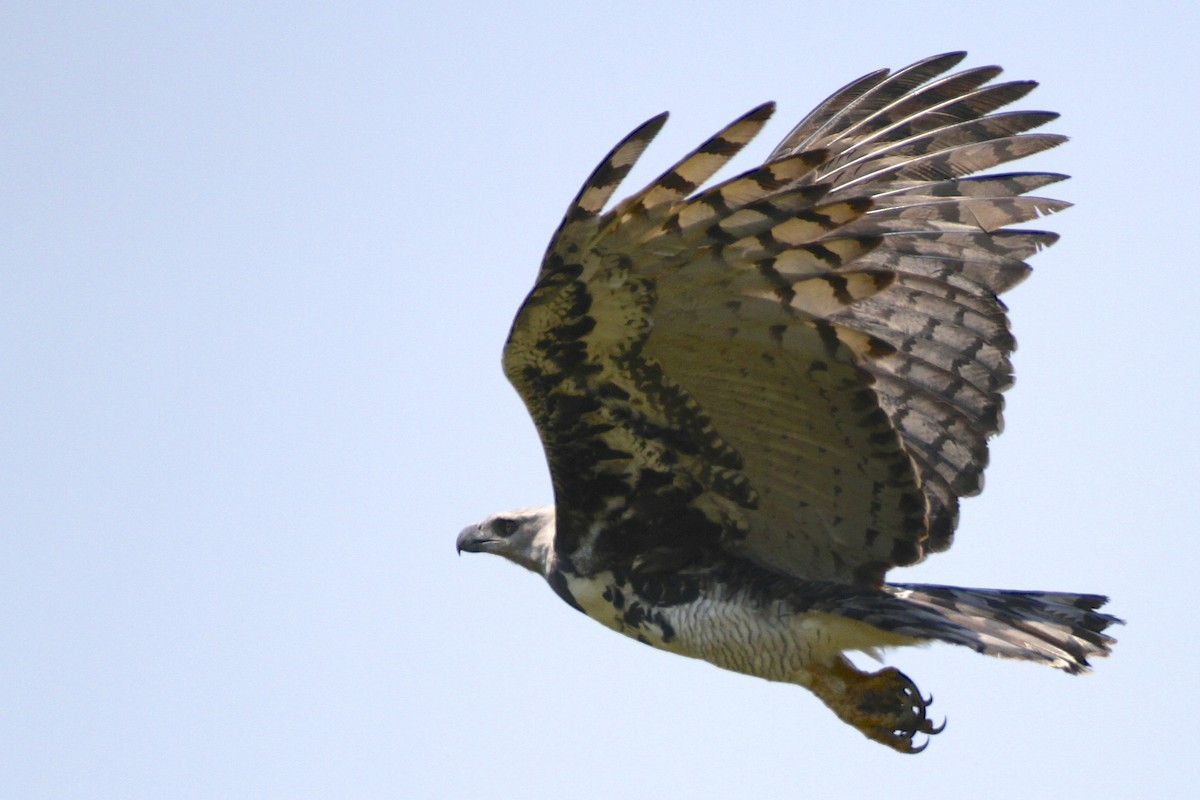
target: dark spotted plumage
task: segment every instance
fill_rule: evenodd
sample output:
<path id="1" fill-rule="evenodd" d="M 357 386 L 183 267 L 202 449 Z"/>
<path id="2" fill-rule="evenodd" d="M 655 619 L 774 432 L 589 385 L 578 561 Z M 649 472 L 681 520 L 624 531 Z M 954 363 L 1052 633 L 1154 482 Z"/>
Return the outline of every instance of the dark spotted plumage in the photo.
<path id="1" fill-rule="evenodd" d="M 734 670 L 804 685 L 869 737 L 911 752 L 915 733 L 936 733 L 914 684 L 895 670 L 859 674 L 841 652 L 939 640 L 1079 672 L 1110 647 L 1102 596 L 885 584 L 884 573 L 948 547 L 958 523 L 959 498 L 980 491 L 989 437 L 999 432 L 1014 343 L 999 295 L 1029 274 L 1026 259 L 1056 239 L 1052 233 L 1012 228 L 1068 206 L 1029 194 L 1064 177 L 1049 173 L 973 174 L 1057 146 L 1065 137 L 1034 131 L 1057 118 L 1047 111 L 997 111 L 1032 90 L 1032 81 L 993 83 L 1000 68 L 982 67 L 946 74 L 964 55 L 951 53 L 863 77 L 833 94 L 789 133 L 764 164 L 707 189 L 704 183 L 755 137 L 773 113 L 774 104 L 760 105 L 710 138 L 640 191 L 605 210 L 616 188 L 666 120 L 664 113 L 643 124 L 614 148 L 585 182 L 551 241 L 533 288 L 519 311 L 505 346 L 503 367 L 536 421 L 551 471 L 556 506 L 498 515 L 460 534 L 459 549 L 494 551 L 543 574 L 564 601 L 633 638 Z"/>

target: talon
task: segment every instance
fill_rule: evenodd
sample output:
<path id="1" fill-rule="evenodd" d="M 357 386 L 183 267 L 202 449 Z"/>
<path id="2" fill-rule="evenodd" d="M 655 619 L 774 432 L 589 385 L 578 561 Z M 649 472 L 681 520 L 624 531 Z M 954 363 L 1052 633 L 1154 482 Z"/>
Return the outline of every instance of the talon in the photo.
<path id="1" fill-rule="evenodd" d="M 917 754 L 925 750 L 928 746 L 930 740 L 926 739 L 924 743 L 919 746 L 914 747 L 909 742 L 909 748 L 903 751 L 908 754 Z"/>

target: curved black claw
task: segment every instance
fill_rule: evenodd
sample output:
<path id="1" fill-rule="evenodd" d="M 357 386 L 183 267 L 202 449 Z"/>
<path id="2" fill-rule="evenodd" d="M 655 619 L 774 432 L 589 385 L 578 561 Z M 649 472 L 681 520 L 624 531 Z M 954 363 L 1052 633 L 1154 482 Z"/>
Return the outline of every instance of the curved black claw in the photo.
<path id="1" fill-rule="evenodd" d="M 945 729 L 945 721 L 936 727 L 927 716 L 927 707 L 933 703 L 932 695 L 927 699 L 923 698 L 917 687 L 906 675 L 890 667 L 864 677 L 858 699 L 857 708 L 862 717 L 855 721 L 860 730 L 870 738 L 887 745 L 900 752 L 914 754 L 923 751 L 928 744 L 928 740 L 917 747 L 912 738 L 921 733 L 931 737 Z"/>

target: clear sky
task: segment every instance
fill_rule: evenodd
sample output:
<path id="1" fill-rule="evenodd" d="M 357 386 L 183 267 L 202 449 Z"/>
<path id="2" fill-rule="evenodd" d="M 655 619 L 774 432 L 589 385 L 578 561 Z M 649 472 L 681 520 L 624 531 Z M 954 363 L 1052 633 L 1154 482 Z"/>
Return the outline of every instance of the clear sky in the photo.
<path id="1" fill-rule="evenodd" d="M 7 798 L 744 797 L 1084 797 L 1179 796 L 1198 784 L 1195 598 L 1198 367 L 1196 354 L 1197 16 L 1192 4 L 1079 2 L 913 3 L 701 2 L 698 3 L 4 3 L 0 16 L 0 796 Z M 1076 176 L 1053 193 L 1078 205 L 1047 223 L 1065 238 L 1033 261 L 1034 277 L 1008 296 L 1018 340 L 1017 377 L 983 497 L 967 502 L 955 549 L 895 578 L 966 585 L 1108 592 L 1126 625 L 1114 656 L 1083 679 L 941 646 L 888 657 L 929 693 L 950 724 L 923 755 L 909 759 L 866 741 L 798 687 L 763 682 L 639 646 L 572 611 L 536 578 L 497 558 L 454 556 L 456 531 L 489 512 L 551 500 L 536 432 L 498 367 L 503 337 L 566 204 L 602 154 L 633 126 L 665 108 L 674 114 L 627 190 L 760 101 L 778 100 L 778 117 L 736 165 L 749 168 L 815 103 L 858 74 L 953 49 L 1044 85 L 1021 105 L 1057 110 L 1071 142 L 1027 164 Z"/>

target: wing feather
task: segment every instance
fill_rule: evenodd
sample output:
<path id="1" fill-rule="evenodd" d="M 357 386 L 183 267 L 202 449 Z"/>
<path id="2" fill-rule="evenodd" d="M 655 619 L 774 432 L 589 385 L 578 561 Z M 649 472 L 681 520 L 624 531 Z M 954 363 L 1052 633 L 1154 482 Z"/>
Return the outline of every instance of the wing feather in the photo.
<path id="1" fill-rule="evenodd" d="M 826 143 L 835 141 L 838 135 L 862 120 L 869 118 L 880 109 L 956 65 L 966 56 L 966 52 L 953 52 L 924 59 L 890 74 L 885 70 L 874 72 L 844 87 L 821 104 L 784 139 L 767 160 L 771 160 L 790 152 L 827 147 Z"/>
<path id="2" fill-rule="evenodd" d="M 769 102 L 760 105 L 736 120 L 700 145 L 638 193 L 623 201 L 619 214 L 615 215 L 617 224 L 628 224 L 629 220 L 663 204 L 680 201 L 695 191 L 733 157 L 760 132 L 775 110 L 775 104 Z"/>

